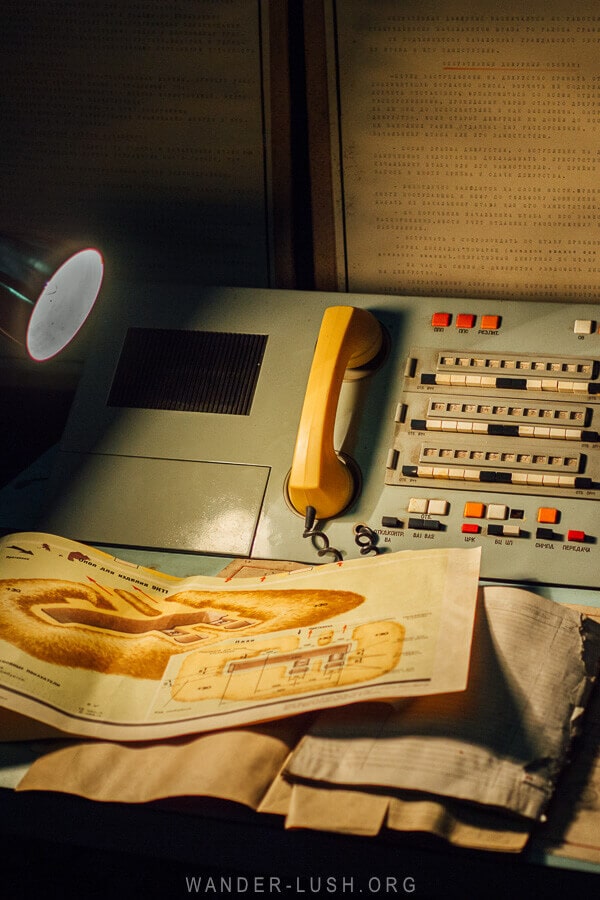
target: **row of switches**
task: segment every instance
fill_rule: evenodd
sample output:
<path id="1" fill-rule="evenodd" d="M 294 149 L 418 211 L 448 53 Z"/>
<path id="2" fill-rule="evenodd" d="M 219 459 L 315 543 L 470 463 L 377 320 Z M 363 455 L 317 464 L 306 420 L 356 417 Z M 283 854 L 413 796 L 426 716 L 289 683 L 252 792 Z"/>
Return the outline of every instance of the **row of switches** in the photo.
<path id="1" fill-rule="evenodd" d="M 482 315 L 480 321 L 480 330 L 496 330 L 500 327 L 501 319 L 500 315 L 491 315 Z M 470 329 L 475 326 L 477 318 L 476 314 L 466 313 L 461 313 L 456 316 L 456 328 Z M 438 328 L 443 327 L 448 327 L 452 321 L 452 314 L 447 312 L 437 312 L 432 315 L 431 322 L 432 327 Z"/>
<path id="2" fill-rule="evenodd" d="M 464 519 L 485 519 L 492 523 L 487 525 L 487 534 L 491 536 L 512 537 L 522 537 L 525 533 L 517 523 L 493 524 L 494 522 L 504 522 L 509 518 L 523 518 L 524 510 L 518 509 L 510 510 L 507 505 L 496 503 L 485 503 L 478 501 L 468 501 L 464 504 L 463 515 Z M 450 505 L 448 501 L 443 499 L 430 499 L 422 497 L 410 497 L 407 508 L 409 514 L 424 516 L 448 516 Z M 554 507 L 538 507 L 536 518 L 539 525 L 556 525 L 560 520 L 560 510 Z M 410 529 L 441 531 L 444 527 L 441 522 L 435 519 L 410 517 L 407 524 Z M 536 538 L 546 540 L 559 540 L 563 537 L 549 528 L 537 527 Z M 463 534 L 481 534 L 483 530 L 481 525 L 470 521 L 462 523 L 461 530 Z M 571 529 L 566 534 L 568 542 L 586 542 L 587 536 L 583 530 Z M 392 516 L 383 516 L 382 527 L 400 529 L 404 527 L 403 522 Z"/>
<path id="3" fill-rule="evenodd" d="M 518 524 L 494 524 L 490 523 L 487 527 L 487 536 L 519 538 L 527 535 Z M 440 521 L 435 519 L 426 519 L 408 518 L 408 528 L 414 530 L 441 531 L 445 528 Z M 563 536 L 548 528 L 538 528 L 535 535 L 537 540 L 556 541 L 562 540 Z M 566 535 L 567 541 L 571 543 L 584 543 L 588 541 L 588 537 L 584 531 L 576 529 L 569 529 Z M 400 529 L 404 527 L 403 522 L 396 517 L 383 515 L 381 523 L 383 528 Z M 477 535 L 482 534 L 482 526 L 472 522 L 464 522 L 461 527 L 461 533 L 466 534 Z"/>

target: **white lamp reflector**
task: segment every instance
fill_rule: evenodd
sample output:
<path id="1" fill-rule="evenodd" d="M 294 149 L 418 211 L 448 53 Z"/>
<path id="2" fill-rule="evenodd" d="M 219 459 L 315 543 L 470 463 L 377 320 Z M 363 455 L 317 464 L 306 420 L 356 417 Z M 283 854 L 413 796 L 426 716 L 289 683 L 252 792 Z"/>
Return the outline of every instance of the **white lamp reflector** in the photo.
<path id="1" fill-rule="evenodd" d="M 63 263 L 54 273 L 43 289 L 36 302 L 28 324 L 26 344 L 29 355 L 36 361 L 45 361 L 56 355 L 68 345 L 80 330 L 92 310 L 102 283 L 104 267 L 102 255 L 96 250 L 89 248 L 77 252 Z"/>

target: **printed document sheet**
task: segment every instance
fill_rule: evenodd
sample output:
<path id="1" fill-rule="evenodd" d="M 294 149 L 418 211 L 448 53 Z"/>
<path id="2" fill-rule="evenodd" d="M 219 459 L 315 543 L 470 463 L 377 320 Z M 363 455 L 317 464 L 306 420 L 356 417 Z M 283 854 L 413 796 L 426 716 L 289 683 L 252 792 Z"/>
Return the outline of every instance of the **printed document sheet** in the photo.
<path id="1" fill-rule="evenodd" d="M 595 0 L 531 0 L 526 4 L 513 0 L 442 0 L 409 3 L 396 0 L 333 0 L 337 60 L 331 55 L 332 103 L 339 97 L 339 120 L 332 125 L 333 140 L 340 134 L 341 200 L 348 290 L 431 296 L 481 297 L 595 302 L 598 295 L 598 230 L 597 226 L 600 125 L 599 57 L 600 8 Z"/>
<path id="2" fill-rule="evenodd" d="M 483 602 L 478 607 L 469 684 L 465 692 L 401 702 L 395 709 L 373 705 L 323 713 L 293 755 L 287 769 L 291 778 L 349 786 L 382 786 L 445 796 L 506 809 L 534 819 L 541 815 L 551 795 L 574 734 L 578 731 L 600 658 L 600 629 L 597 623 L 571 609 L 521 589 L 497 586 L 484 588 Z"/>
<path id="3" fill-rule="evenodd" d="M 257 579 L 175 578 L 117 560 L 87 546 L 45 534 L 26 533 L 6 536 L 0 544 L 0 705 L 73 734 L 122 740 L 152 739 L 258 722 L 358 701 L 396 699 L 464 689 L 467 683 L 479 570 L 480 549 L 416 551 L 352 560 Z"/>

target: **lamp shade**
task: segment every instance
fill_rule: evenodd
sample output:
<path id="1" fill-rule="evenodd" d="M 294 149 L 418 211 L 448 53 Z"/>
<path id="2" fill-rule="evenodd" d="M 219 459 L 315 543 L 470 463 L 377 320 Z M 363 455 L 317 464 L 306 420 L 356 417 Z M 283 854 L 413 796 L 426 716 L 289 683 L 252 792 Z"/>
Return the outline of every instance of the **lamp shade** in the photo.
<path id="1" fill-rule="evenodd" d="M 0 332 L 17 343 L 25 346 L 30 357 L 39 362 L 53 358 L 71 343 L 90 314 L 100 290 L 104 272 L 103 258 L 99 251 L 93 248 L 74 250 L 73 246 L 51 247 L 0 236 Z"/>

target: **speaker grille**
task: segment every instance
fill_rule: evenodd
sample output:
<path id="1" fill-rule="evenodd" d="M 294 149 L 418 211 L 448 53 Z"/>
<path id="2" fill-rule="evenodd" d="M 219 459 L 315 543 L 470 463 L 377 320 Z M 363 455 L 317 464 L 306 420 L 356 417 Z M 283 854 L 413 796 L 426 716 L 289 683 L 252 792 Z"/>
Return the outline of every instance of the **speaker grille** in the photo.
<path id="1" fill-rule="evenodd" d="M 268 335 L 162 329 L 131 328 L 127 332 L 108 400 L 108 406 L 201 412 L 234 415 L 249 415 L 256 387 Z"/>

